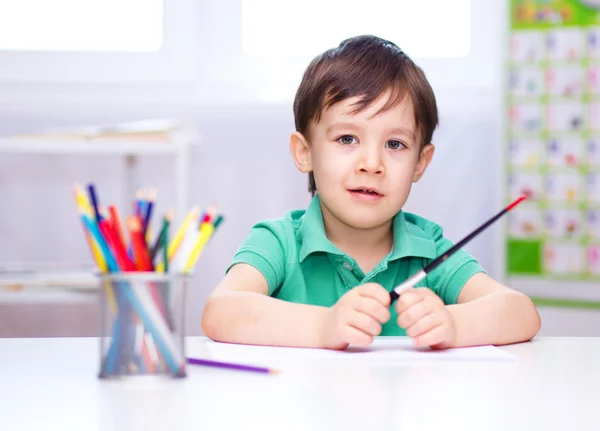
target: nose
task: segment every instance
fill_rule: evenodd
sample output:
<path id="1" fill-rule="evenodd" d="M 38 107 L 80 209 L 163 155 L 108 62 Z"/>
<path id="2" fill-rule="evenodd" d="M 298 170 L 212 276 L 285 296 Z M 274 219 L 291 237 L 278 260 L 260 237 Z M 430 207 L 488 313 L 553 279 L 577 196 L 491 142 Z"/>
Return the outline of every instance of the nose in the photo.
<path id="1" fill-rule="evenodd" d="M 360 159 L 358 165 L 359 172 L 365 173 L 382 174 L 384 171 L 382 159 L 381 149 L 376 145 L 361 145 Z"/>

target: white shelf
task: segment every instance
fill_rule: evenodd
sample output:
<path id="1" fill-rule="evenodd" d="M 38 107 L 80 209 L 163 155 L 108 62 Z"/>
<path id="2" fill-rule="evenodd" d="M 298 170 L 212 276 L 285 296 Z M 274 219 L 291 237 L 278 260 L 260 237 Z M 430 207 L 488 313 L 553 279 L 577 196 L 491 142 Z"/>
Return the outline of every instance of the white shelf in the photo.
<path id="1" fill-rule="evenodd" d="M 94 276 L 94 266 L 74 264 L 67 265 L 53 264 L 20 264 L 10 263 L 8 264 L 0 264 L 0 304 L 7 303 L 76 302 L 84 300 L 89 301 L 90 296 L 95 296 L 99 289 L 99 280 Z"/>
<path id="2" fill-rule="evenodd" d="M 25 304 L 29 305 L 34 304 L 64 304 L 97 301 L 97 294 L 98 290 L 81 290 L 61 288 L 50 288 L 41 290 L 28 288 L 18 292 L 0 291 L 0 305 L 7 304 Z"/>
<path id="3" fill-rule="evenodd" d="M 131 202 L 135 199 L 136 185 L 140 183 L 137 173 L 138 157 L 145 155 L 172 156 L 172 173 L 175 185 L 174 202 L 176 213 L 174 223 L 180 222 L 190 208 L 188 192 L 191 157 L 190 152 L 191 148 L 200 144 L 200 137 L 195 128 L 188 125 L 170 126 L 178 122 L 168 120 L 161 123 L 169 129 L 155 133 L 144 129 L 144 122 L 129 125 L 103 126 L 98 130 L 105 130 L 109 135 L 113 129 L 121 130 L 122 134 L 118 136 L 104 136 L 94 135 L 94 128 L 89 136 L 85 130 L 83 135 L 60 135 L 31 135 L 0 138 L 0 154 L 53 155 L 116 155 L 126 157 L 126 173 L 123 185 L 126 202 Z M 59 274 L 43 270 L 30 276 L 24 273 L 10 276 L 3 268 L 0 261 L 0 304 L 67 303 L 89 301 L 96 297 L 98 287 L 90 271 L 81 278 L 64 278 L 65 274 Z M 133 134 L 128 137 L 127 132 L 136 130 L 149 133 L 142 136 Z"/>
<path id="4" fill-rule="evenodd" d="M 181 121 L 168 119 L 166 120 L 152 120 L 114 125 L 106 125 L 94 128 L 85 128 L 78 131 L 66 130 L 37 135 L 25 135 L 0 138 L 0 153 L 9 154 L 50 155 L 68 154 L 77 155 L 118 155 L 126 158 L 126 175 L 123 186 L 127 203 L 135 199 L 136 185 L 140 183 L 137 172 L 138 157 L 144 155 L 171 155 L 173 160 L 172 170 L 175 186 L 175 198 L 176 222 L 182 220 L 190 207 L 188 200 L 190 165 L 190 149 L 200 144 L 200 135 L 194 127 Z"/>

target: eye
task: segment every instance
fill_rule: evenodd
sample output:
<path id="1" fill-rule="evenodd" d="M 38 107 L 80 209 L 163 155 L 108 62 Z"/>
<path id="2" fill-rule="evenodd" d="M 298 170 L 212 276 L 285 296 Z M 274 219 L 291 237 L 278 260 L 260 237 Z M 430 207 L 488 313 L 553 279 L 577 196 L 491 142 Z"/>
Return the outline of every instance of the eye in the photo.
<path id="1" fill-rule="evenodd" d="M 390 149 L 394 150 L 398 150 L 404 148 L 402 147 L 406 147 L 401 141 L 395 140 L 390 140 L 388 141 L 387 141 L 385 146 Z"/>
<path id="2" fill-rule="evenodd" d="M 349 135 L 344 135 L 339 138 L 336 140 L 340 143 L 345 145 L 349 145 L 353 144 L 357 142 L 355 138 L 353 136 Z"/>

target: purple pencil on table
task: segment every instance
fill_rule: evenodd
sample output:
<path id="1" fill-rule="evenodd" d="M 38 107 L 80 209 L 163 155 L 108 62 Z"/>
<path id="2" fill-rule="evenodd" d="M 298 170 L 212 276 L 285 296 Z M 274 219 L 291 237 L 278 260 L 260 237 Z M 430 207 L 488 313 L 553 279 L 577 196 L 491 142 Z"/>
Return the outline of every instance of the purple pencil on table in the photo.
<path id="1" fill-rule="evenodd" d="M 240 371 L 244 371 L 261 373 L 268 374 L 276 374 L 280 371 L 273 369 L 248 365 L 238 364 L 195 358 L 191 358 L 187 357 L 187 363 L 193 365 L 197 365 L 214 367 Z"/>

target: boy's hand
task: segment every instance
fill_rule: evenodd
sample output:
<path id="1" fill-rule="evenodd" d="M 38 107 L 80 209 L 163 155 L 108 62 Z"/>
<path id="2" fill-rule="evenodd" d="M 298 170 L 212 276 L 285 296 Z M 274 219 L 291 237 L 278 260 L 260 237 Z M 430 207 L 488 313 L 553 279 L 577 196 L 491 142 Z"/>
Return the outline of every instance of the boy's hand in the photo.
<path id="1" fill-rule="evenodd" d="M 451 347 L 455 336 L 455 329 L 454 322 L 444 303 L 434 292 L 427 288 L 413 288 L 403 291 L 396 303 L 396 308 L 398 315 L 397 323 L 400 327 L 404 328 L 416 347 L 446 348 Z"/>
<path id="2" fill-rule="evenodd" d="M 324 348 L 335 349 L 345 349 L 350 344 L 358 346 L 366 346 L 372 343 L 374 336 L 381 334 L 381 325 L 387 322 L 390 317 L 389 307 L 390 303 L 390 294 L 378 283 L 367 283 L 366 284 L 355 287 L 340 298 L 335 305 L 328 309 L 322 327 L 322 343 Z"/>

